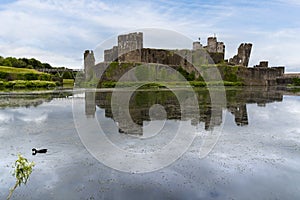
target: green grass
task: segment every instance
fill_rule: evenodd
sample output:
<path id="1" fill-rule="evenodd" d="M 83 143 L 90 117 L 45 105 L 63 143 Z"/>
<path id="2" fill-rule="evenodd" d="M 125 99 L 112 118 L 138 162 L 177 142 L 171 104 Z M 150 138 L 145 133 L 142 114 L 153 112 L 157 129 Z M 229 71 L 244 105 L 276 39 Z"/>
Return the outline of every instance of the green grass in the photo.
<path id="1" fill-rule="evenodd" d="M 74 83 L 74 79 L 63 79 L 63 84 L 73 85 Z"/>
<path id="2" fill-rule="evenodd" d="M 52 76 L 49 74 L 37 71 L 33 69 L 20 68 L 8 67 L 4 66 L 0 66 L 0 80 L 6 81 L 21 80 L 37 80 L 50 81 Z"/>
<path id="3" fill-rule="evenodd" d="M 31 73 L 42 74 L 42 72 L 36 71 L 38 70 L 23 68 L 8 67 L 6 66 L 0 66 L 0 72 L 13 73 L 22 73 L 20 74 Z"/>
<path id="4" fill-rule="evenodd" d="M 187 83 L 185 82 L 159 82 L 155 83 L 141 82 L 117 82 L 119 83 L 112 81 L 105 81 L 104 83 L 103 81 L 101 86 L 104 88 L 114 88 L 117 84 L 119 88 L 120 87 L 128 87 L 135 86 L 138 84 L 146 84 L 141 87 L 143 88 L 163 88 L 167 86 L 168 85 L 170 86 L 185 87 Z M 190 81 L 189 84 L 193 87 L 206 87 L 207 85 L 210 86 L 242 86 L 245 85 L 241 82 L 220 81 L 218 81 L 205 83 L 204 81 Z"/>
<path id="5" fill-rule="evenodd" d="M 63 87 L 66 88 L 73 88 L 74 86 L 74 79 L 63 79 Z"/>

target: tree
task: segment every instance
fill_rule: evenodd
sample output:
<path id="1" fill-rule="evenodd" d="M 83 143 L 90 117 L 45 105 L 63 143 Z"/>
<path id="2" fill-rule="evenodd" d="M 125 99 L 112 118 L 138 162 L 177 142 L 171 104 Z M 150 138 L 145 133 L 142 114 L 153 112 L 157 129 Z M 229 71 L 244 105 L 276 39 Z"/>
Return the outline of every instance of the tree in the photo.
<path id="1" fill-rule="evenodd" d="M 65 79 L 73 79 L 72 73 L 69 71 L 65 71 L 64 73 L 63 71 L 63 75 L 62 78 Z"/>
<path id="2" fill-rule="evenodd" d="M 49 69 L 53 68 L 50 64 L 46 63 L 42 63 L 44 69 L 45 68 Z"/>
<path id="3" fill-rule="evenodd" d="M 1 64 L 3 66 L 7 66 L 11 67 L 12 65 L 11 61 L 9 59 L 5 58 L 5 60 L 4 58 Z"/>

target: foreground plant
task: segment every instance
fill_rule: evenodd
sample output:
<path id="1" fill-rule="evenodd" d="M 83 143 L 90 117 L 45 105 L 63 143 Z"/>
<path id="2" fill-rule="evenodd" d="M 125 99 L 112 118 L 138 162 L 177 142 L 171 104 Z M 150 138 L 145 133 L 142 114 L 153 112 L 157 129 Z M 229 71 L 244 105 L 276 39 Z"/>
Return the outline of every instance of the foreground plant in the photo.
<path id="1" fill-rule="evenodd" d="M 30 162 L 25 158 L 22 155 L 18 154 L 18 159 L 16 160 L 14 168 L 15 168 L 13 175 L 14 176 L 16 177 L 16 182 L 13 188 L 10 189 L 10 192 L 7 198 L 7 200 L 9 200 L 11 197 L 16 188 L 22 184 L 26 184 L 32 171 L 35 164 L 33 163 L 35 162 Z"/>

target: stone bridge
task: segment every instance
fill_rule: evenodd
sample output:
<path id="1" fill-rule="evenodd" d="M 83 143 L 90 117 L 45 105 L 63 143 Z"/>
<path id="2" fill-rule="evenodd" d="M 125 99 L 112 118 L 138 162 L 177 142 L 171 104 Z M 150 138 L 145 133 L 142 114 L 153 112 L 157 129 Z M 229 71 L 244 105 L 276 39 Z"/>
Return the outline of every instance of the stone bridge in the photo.
<path id="1" fill-rule="evenodd" d="M 287 78 L 300 78 L 300 73 L 288 73 L 284 74 L 284 77 Z"/>
<path id="2" fill-rule="evenodd" d="M 277 79 L 277 82 L 280 84 L 291 84 L 293 83 L 293 79 L 295 78 L 299 78 L 300 80 L 300 73 L 286 73 L 282 75 L 284 76 L 282 77 Z"/>
<path id="3" fill-rule="evenodd" d="M 36 69 L 37 71 L 47 73 L 54 75 L 58 75 L 61 79 L 65 73 L 71 73 L 73 79 L 75 78 L 77 73 L 79 72 L 83 72 L 83 69 L 76 69 L 60 68 L 50 68 L 52 69 L 46 68 L 39 68 L 41 69 Z"/>

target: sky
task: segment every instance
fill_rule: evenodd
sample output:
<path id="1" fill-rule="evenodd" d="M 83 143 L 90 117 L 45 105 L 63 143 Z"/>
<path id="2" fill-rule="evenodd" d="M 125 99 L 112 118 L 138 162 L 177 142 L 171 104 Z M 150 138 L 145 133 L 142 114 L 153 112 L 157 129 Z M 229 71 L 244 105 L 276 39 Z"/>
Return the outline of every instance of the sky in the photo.
<path id="1" fill-rule="evenodd" d="M 269 60 L 269 66 L 286 66 L 286 72 L 300 72 L 300 0 L 226 0 L 172 0 L 150 0 L 146 1 L 138 0 L 40 0 L 0 0 L 0 18 L 1 22 L 0 41 L 0 55 L 4 57 L 33 57 L 54 66 L 64 66 L 70 68 L 83 68 L 83 52 L 87 49 L 93 49 L 109 39 L 118 37 L 117 35 L 143 29 L 163 29 L 170 30 L 185 36 L 191 40 L 197 40 L 200 36 L 202 44 L 206 45 L 206 38 L 215 34 L 219 41 L 223 41 L 227 47 L 225 57 L 229 58 L 234 56 L 240 43 L 249 42 L 253 43 L 253 47 L 249 65 L 253 66 L 261 60 Z M 145 42 L 144 47 L 159 47 L 149 43 Z M 171 44 L 166 44 L 165 48 L 174 48 Z M 193 48 L 191 44 L 185 48 Z M 147 41 L 146 35 L 143 40 Z"/>

